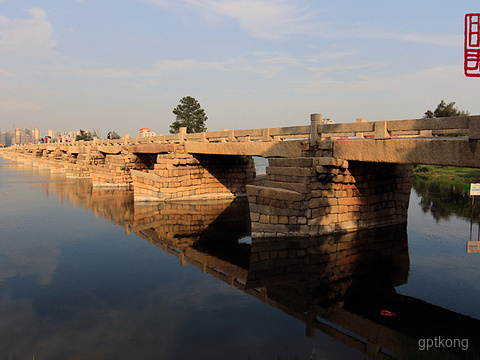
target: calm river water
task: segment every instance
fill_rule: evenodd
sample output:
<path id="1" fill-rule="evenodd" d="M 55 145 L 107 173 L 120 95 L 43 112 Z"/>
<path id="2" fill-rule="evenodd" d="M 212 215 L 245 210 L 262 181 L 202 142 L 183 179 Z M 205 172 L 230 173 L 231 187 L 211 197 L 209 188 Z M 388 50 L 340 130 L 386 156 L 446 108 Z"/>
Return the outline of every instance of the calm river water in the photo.
<path id="1" fill-rule="evenodd" d="M 411 196 L 408 226 L 336 238 L 331 237 L 303 242 L 264 242 L 250 239 L 248 231 L 248 206 L 243 200 L 233 203 L 158 205 L 134 205 L 132 192 L 125 191 L 93 191 L 88 184 L 53 175 L 48 171 L 8 162 L 0 157 L 0 359 L 239 359 L 364 359 L 383 348 L 384 356 L 393 356 L 393 350 L 403 346 L 407 356 L 421 356 L 434 351 L 450 351 L 456 357 L 474 358 L 480 355 L 474 348 L 480 339 L 480 254 L 466 254 L 467 242 L 470 238 L 470 202 L 463 192 L 417 182 Z M 477 238 L 478 220 L 473 227 L 473 238 Z"/>

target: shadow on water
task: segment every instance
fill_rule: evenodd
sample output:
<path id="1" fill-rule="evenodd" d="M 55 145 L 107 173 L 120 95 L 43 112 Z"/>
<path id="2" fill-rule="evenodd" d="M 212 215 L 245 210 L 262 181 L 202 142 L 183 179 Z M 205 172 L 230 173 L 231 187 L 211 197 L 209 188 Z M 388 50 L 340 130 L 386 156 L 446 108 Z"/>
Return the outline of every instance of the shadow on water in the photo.
<path id="1" fill-rule="evenodd" d="M 436 349 L 435 358 L 469 358 L 480 336 L 480 321 L 469 317 L 396 292 L 395 288 L 408 282 L 409 258 L 406 225 L 341 235 L 281 240 L 249 237 L 248 204 L 244 198 L 231 202 L 154 204 L 134 205 L 132 192 L 121 190 L 95 190 L 88 186 L 65 182 L 45 185 L 48 192 L 56 192 L 61 199 L 90 210 L 151 243 L 179 259 L 180 266 L 188 263 L 271 306 L 278 309 L 304 323 L 307 336 L 313 336 L 320 331 L 372 358 L 427 358 L 421 348 L 421 339 L 466 339 L 469 351 L 465 352 L 465 343 Z M 421 194 L 423 207 L 442 218 L 454 213 L 461 214 L 464 204 L 464 192 L 459 190 L 442 202 L 437 195 L 442 193 L 442 186 L 417 181 L 414 190 Z"/>

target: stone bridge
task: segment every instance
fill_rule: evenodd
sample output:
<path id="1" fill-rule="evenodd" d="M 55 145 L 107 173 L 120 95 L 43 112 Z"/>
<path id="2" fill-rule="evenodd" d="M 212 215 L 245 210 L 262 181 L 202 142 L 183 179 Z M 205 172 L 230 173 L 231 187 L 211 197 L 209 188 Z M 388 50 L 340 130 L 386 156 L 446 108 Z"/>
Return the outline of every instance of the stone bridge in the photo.
<path id="1" fill-rule="evenodd" d="M 480 116 L 368 122 L 364 119 L 357 119 L 357 123 L 321 124 L 321 114 L 312 114 L 310 125 L 275 128 L 223 131 L 188 134 L 183 127 L 179 134 L 133 139 L 126 135 L 120 140 L 95 140 L 91 142 L 53 143 L 11 147 L 0 150 L 5 158 L 49 168 L 51 172 L 63 173 L 70 178 L 89 178 L 94 187 L 133 188 L 135 201 L 175 202 L 248 196 L 253 237 L 314 236 L 331 233 L 341 233 L 405 223 L 413 175 L 412 164 L 429 164 L 480 167 L 480 149 L 477 149 L 480 136 Z M 265 177 L 256 176 L 253 156 L 269 158 Z M 461 137 L 439 136 L 462 133 Z"/>

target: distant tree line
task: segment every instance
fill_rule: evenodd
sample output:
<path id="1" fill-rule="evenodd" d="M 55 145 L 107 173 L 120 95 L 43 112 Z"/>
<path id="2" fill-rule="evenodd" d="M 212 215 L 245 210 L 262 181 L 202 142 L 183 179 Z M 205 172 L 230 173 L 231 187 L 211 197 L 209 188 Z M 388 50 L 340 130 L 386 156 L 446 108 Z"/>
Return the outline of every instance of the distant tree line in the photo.
<path id="1" fill-rule="evenodd" d="M 464 116 L 468 116 L 470 115 L 468 111 L 458 110 L 459 109 L 455 106 L 456 102 L 445 103 L 443 99 L 441 101 L 437 107 L 433 112 L 431 110 L 427 110 L 424 114 L 423 118 L 430 118 L 451 117 Z"/>
<path id="2" fill-rule="evenodd" d="M 86 141 L 92 141 L 94 137 L 98 138 L 102 138 L 101 137 L 98 130 L 93 130 L 93 132 L 88 131 L 86 130 L 80 129 L 75 139 L 77 141 L 81 140 Z M 107 138 L 108 139 L 120 139 L 121 137 L 117 132 L 113 131 L 112 131 L 108 133 Z"/>

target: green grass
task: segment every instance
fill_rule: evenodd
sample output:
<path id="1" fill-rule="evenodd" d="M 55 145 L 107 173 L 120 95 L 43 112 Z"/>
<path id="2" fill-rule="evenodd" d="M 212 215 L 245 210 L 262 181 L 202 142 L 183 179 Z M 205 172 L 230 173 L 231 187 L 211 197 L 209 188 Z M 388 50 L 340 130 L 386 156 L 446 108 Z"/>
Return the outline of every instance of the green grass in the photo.
<path id="1" fill-rule="evenodd" d="M 432 177 L 439 178 L 439 180 L 454 180 L 466 183 L 476 182 L 480 182 L 480 169 L 476 168 L 460 167 L 446 166 L 424 165 L 415 165 L 414 170 L 415 175 L 425 177 Z"/>

